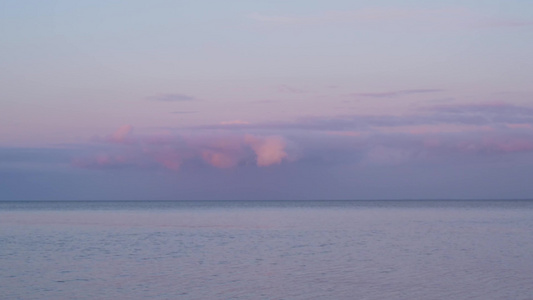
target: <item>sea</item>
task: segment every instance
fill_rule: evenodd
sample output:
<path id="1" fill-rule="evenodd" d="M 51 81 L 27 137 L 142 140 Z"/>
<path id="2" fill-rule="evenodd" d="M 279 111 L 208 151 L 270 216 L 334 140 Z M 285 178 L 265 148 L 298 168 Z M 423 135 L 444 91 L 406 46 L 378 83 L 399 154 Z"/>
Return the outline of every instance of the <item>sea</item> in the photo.
<path id="1" fill-rule="evenodd" d="M 0 202 L 0 299 L 331 299 L 533 299 L 533 200 L 453 200 L 325 201 L 158 201 Z"/>

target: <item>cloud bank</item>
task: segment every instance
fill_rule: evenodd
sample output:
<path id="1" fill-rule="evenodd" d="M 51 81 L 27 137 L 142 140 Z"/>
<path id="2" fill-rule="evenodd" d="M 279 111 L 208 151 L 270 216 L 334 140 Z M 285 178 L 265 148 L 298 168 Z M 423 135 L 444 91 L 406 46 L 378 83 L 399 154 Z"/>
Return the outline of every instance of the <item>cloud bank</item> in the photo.
<path id="1" fill-rule="evenodd" d="M 150 130 L 125 125 L 105 136 L 93 139 L 90 143 L 73 145 L 60 149 L 0 149 L 0 170 L 3 199 L 239 199 L 337 199 L 474 198 L 531 197 L 531 170 L 533 166 L 533 111 L 531 107 L 497 103 L 476 103 L 472 104 L 430 106 L 422 107 L 408 115 L 358 115 L 308 118 L 289 122 L 222 125 L 216 124 L 209 128 Z"/>
<path id="2" fill-rule="evenodd" d="M 160 168 L 177 171 L 185 167 L 212 167 L 220 169 L 228 169 L 246 166 L 267 167 L 278 165 L 307 162 L 331 164 L 376 165 L 417 164 L 437 164 L 470 160 L 481 160 L 491 157 L 502 157 L 510 155 L 533 155 L 533 108 L 502 103 L 479 103 L 473 104 L 426 106 L 408 115 L 349 115 L 333 117 L 315 117 L 286 122 L 252 123 L 237 121 L 185 129 L 170 130 L 164 134 L 134 135 L 132 125 L 124 125 L 111 135 L 95 140 L 100 147 L 91 154 L 77 157 L 74 161 L 76 167 L 97 169 L 114 168 L 138 168 L 147 169 Z"/>
<path id="3" fill-rule="evenodd" d="M 255 165 L 259 167 L 266 167 L 282 163 L 289 158 L 285 140 L 280 136 L 265 136 L 249 134 L 242 135 L 232 134 L 213 135 L 209 134 L 176 134 L 135 136 L 131 134 L 132 130 L 132 125 L 124 125 L 114 133 L 104 138 L 95 139 L 99 149 L 88 155 L 76 157 L 73 161 L 73 165 L 80 168 L 97 169 L 120 168 L 141 168 L 145 169 L 162 168 L 176 171 L 180 169 L 183 164 L 196 165 L 207 165 L 218 168 L 231 168 L 240 165 Z"/>

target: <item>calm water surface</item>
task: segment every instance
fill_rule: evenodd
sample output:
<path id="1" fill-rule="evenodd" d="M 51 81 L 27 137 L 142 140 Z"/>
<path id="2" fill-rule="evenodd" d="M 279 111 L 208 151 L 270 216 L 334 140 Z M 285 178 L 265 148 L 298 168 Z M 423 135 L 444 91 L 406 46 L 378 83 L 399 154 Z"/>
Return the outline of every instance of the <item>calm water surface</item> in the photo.
<path id="1" fill-rule="evenodd" d="M 0 202 L 0 299 L 533 299 L 533 201 L 311 201 L 133 202 Z"/>

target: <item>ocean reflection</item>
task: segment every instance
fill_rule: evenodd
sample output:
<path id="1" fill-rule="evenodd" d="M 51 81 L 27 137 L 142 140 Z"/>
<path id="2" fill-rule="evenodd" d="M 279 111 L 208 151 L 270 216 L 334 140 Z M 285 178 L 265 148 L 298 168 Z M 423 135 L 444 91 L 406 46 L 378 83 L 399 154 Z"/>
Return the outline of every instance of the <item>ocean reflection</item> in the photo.
<path id="1" fill-rule="evenodd" d="M 528 201 L 486 202 L 481 201 L 464 203 L 436 201 L 382 202 L 299 202 L 252 202 L 237 202 L 167 203 L 114 202 L 110 203 L 0 203 L 0 299 L 346 299 L 532 299 L 533 291 L 533 203 Z"/>

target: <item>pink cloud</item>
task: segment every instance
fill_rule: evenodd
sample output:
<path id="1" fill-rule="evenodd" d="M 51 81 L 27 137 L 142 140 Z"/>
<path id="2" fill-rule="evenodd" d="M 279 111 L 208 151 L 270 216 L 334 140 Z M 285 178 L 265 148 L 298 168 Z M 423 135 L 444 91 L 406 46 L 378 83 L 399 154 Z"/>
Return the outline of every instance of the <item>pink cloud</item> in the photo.
<path id="1" fill-rule="evenodd" d="M 192 156 L 200 157 L 205 162 L 213 167 L 222 168 L 231 168 L 237 166 L 240 162 L 245 160 L 246 154 L 243 147 L 242 137 L 230 135 L 220 136 L 197 136 L 193 135 L 184 137 L 188 149 L 192 152 Z"/>
<path id="2" fill-rule="evenodd" d="M 182 163 L 182 157 L 179 152 L 167 147 L 165 149 L 153 152 L 148 152 L 148 156 L 153 158 L 159 165 L 167 169 L 176 171 L 179 170 Z"/>
<path id="3" fill-rule="evenodd" d="M 245 135 L 245 143 L 249 145 L 254 151 L 257 157 L 257 166 L 268 166 L 274 164 L 280 164 L 282 160 L 288 158 L 288 154 L 285 152 L 286 144 L 282 138 L 278 136 L 272 136 L 263 138 L 250 135 Z"/>
<path id="4" fill-rule="evenodd" d="M 488 103 L 483 105 L 449 106 L 432 108 L 429 113 L 416 115 L 374 116 L 359 115 L 310 119 L 297 122 L 224 128 L 225 126 L 210 128 L 191 128 L 178 134 L 176 130 L 157 131 L 152 134 L 133 135 L 131 125 L 125 125 L 106 138 L 95 139 L 97 153 L 73 160 L 73 166 L 84 168 L 119 168 L 130 167 L 152 169 L 156 168 L 176 171 L 199 165 L 225 169 L 247 166 L 267 167 L 295 161 L 321 163 L 348 161 L 375 164 L 402 164 L 417 160 L 427 160 L 466 157 L 502 156 L 528 152 L 533 153 L 532 125 L 529 121 L 533 112 L 530 108 L 498 103 Z M 259 134 L 269 131 L 272 135 Z"/>
<path id="5" fill-rule="evenodd" d="M 95 139 L 100 143 L 104 142 L 105 149 L 96 154 L 73 160 L 73 166 L 84 168 L 110 168 L 134 166 L 144 168 L 151 168 L 156 167 L 176 171 L 180 170 L 183 164 L 192 161 L 202 161 L 211 166 L 218 168 L 231 168 L 241 165 L 245 165 L 255 160 L 257 166 L 264 167 L 280 163 L 289 156 L 285 151 L 286 143 L 280 136 L 271 136 L 265 137 L 261 136 L 228 134 L 216 135 L 197 135 L 191 134 L 179 135 L 173 134 L 167 131 L 153 135 L 131 136 L 132 126 L 126 125 L 118 129 L 115 133 L 104 139 Z M 121 144 L 121 146 L 112 146 L 115 144 Z"/>
<path id="6" fill-rule="evenodd" d="M 533 129 L 533 126 L 530 124 L 519 123 L 517 124 L 506 124 L 507 127 L 511 129 Z"/>
<path id="7" fill-rule="evenodd" d="M 128 138 L 133 129 L 134 128 L 130 125 L 123 125 L 115 131 L 112 135 L 108 137 L 108 141 L 115 143 L 124 143 L 128 141 Z"/>
<path id="8" fill-rule="evenodd" d="M 505 139 L 501 140 L 495 139 L 491 139 L 484 141 L 483 146 L 488 149 L 494 150 L 494 151 L 506 153 L 522 152 L 533 151 L 533 141 L 529 139 L 517 138 L 513 138 L 511 139 Z"/>
<path id="9" fill-rule="evenodd" d="M 220 168 L 232 168 L 238 164 L 239 158 L 235 155 L 230 154 L 232 153 L 227 153 L 219 152 L 212 150 L 204 150 L 200 152 L 204 161 L 215 167 Z"/>

